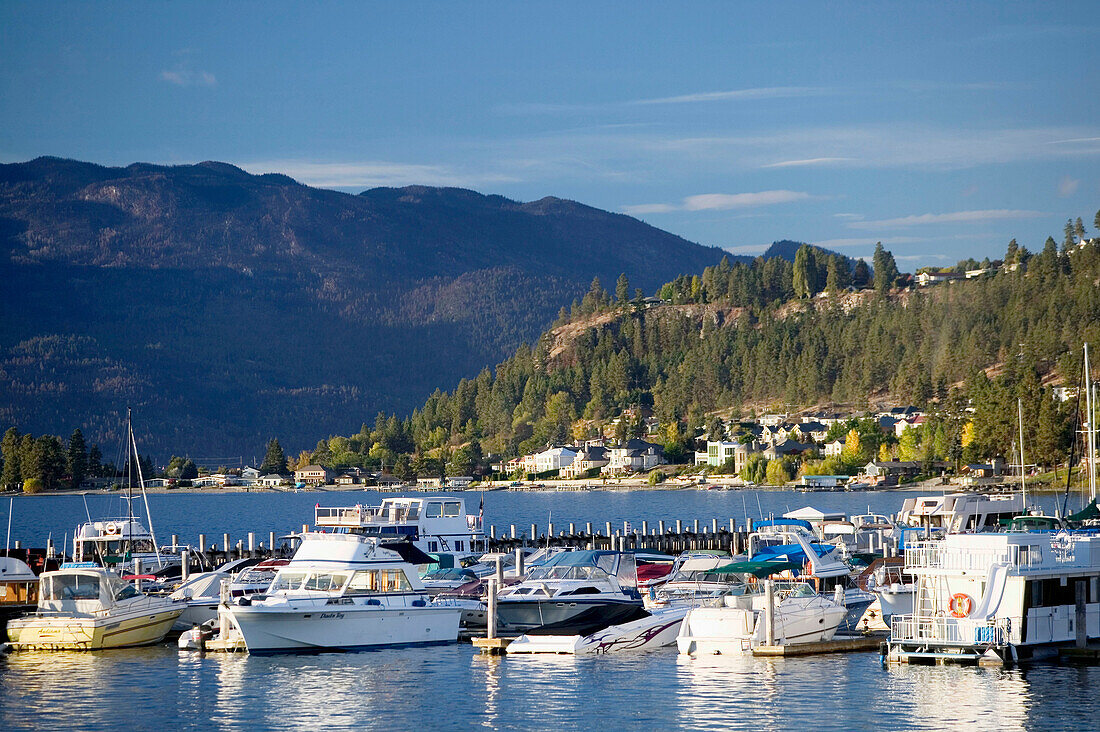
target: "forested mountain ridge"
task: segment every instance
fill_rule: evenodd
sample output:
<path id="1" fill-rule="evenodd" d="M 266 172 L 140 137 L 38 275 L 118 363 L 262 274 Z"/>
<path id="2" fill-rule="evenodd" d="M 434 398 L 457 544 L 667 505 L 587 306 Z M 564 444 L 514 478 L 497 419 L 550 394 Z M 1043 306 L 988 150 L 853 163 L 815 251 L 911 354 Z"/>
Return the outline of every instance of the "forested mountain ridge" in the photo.
<path id="1" fill-rule="evenodd" d="M 472 374 L 538 337 L 563 304 L 584 293 L 595 275 L 610 283 L 622 272 L 650 293 L 671 277 L 717 263 L 724 255 L 633 219 L 553 197 L 525 203 L 460 189 L 419 187 L 374 189 L 355 195 L 306 187 L 281 174 L 253 175 L 225 163 L 170 166 L 136 164 L 120 169 L 50 157 L 27 162 L 0 166 L 0 308 L 0 421 L 26 430 L 65 433 L 79 425 L 91 441 L 110 443 L 127 405 L 134 408 L 144 450 L 226 456 L 255 450 L 276 433 L 289 446 L 314 443 L 317 435 L 352 429 L 379 409 L 406 414 L 434 389 Z"/>
<path id="2" fill-rule="evenodd" d="M 461 381 L 452 393 L 437 392 L 408 420 L 380 417 L 356 435 L 325 440 L 301 459 L 329 461 L 333 465 L 379 462 L 429 474 L 440 465 L 464 475 L 486 452 L 515 456 L 551 443 L 596 435 L 616 417 L 631 430 L 639 428 L 637 407 L 651 409 L 661 425 L 657 439 L 682 456 L 691 449 L 688 438 L 702 427 L 713 428 L 715 416 L 746 416 L 755 406 L 776 405 L 786 410 L 843 403 L 858 411 L 884 401 L 925 406 L 931 415 L 916 444 L 887 446 L 901 456 L 960 460 L 1010 455 L 1015 434 L 1016 398 L 1021 398 L 1032 458 L 1048 466 L 1064 458 L 1072 433 L 1070 405 L 1052 399 L 1049 383 L 1076 384 L 1080 373 L 1081 343 L 1100 343 L 1100 240 L 1078 241 L 1069 234 L 1061 250 L 1051 238 L 1035 256 L 1011 242 L 1003 264 L 976 278 L 922 289 L 897 285 L 911 280 L 897 271 L 890 253 L 877 247 L 874 277 L 853 291 L 836 256 L 803 246 L 793 262 L 761 258 L 750 264 L 722 262 L 699 275 L 678 278 L 662 287 L 660 304 L 629 296 L 629 283 L 620 280 L 614 298 L 597 284 L 532 347 L 524 347 L 495 369 Z"/>

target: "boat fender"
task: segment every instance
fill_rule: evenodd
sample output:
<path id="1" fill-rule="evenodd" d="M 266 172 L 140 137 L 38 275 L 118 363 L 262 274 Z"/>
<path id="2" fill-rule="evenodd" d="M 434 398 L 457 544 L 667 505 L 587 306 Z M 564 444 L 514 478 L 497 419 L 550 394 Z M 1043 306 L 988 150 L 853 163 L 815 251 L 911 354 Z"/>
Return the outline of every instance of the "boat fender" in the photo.
<path id="1" fill-rule="evenodd" d="M 963 593 L 957 593 L 952 595 L 949 607 L 952 615 L 957 618 L 963 618 L 969 616 L 972 608 L 972 599 L 967 595 Z"/>

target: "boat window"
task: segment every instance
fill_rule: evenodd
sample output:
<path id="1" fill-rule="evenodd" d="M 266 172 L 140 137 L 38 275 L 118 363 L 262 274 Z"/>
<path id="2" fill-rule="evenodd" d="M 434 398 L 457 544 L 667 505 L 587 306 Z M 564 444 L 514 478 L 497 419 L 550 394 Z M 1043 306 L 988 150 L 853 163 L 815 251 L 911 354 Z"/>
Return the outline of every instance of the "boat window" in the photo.
<path id="1" fill-rule="evenodd" d="M 601 569 L 610 575 L 615 572 L 615 568 L 616 556 L 611 554 L 605 554 L 598 557 L 595 564 Z"/>
<path id="2" fill-rule="evenodd" d="M 114 600 L 120 601 L 141 595 L 133 585 L 128 584 L 117 590 Z"/>
<path id="3" fill-rule="evenodd" d="M 444 503 L 444 508 L 443 515 L 446 517 L 456 517 L 461 515 L 461 506 L 460 502 L 454 501 L 449 501 Z"/>
<path id="4" fill-rule="evenodd" d="M 409 590 L 411 586 L 402 570 L 399 569 L 395 570 L 379 570 L 380 590 L 383 592 L 397 592 Z"/>
<path id="5" fill-rule="evenodd" d="M 464 545 L 463 541 L 457 541 L 455 542 L 456 546 L 456 551 L 463 551 L 464 549 Z"/>
<path id="6" fill-rule="evenodd" d="M 99 600 L 99 579 L 93 576 L 83 575 L 61 575 L 50 577 L 49 587 L 44 593 L 47 600 Z"/>
<path id="7" fill-rule="evenodd" d="M 299 589 L 306 576 L 306 572 L 294 571 L 279 571 L 270 587 L 270 591 L 274 592 Z"/>
<path id="8" fill-rule="evenodd" d="M 426 505 L 425 514 L 425 518 L 439 518 L 442 514 L 442 504 L 438 502 L 430 502 Z"/>
<path id="9" fill-rule="evenodd" d="M 306 590 L 329 591 L 339 590 L 344 584 L 348 577 L 348 573 L 315 573 L 310 575 L 302 587 Z"/>
<path id="10" fill-rule="evenodd" d="M 349 594 L 359 594 L 372 593 L 378 591 L 378 572 L 375 570 L 362 570 L 355 572 L 348 586 L 346 592 Z"/>

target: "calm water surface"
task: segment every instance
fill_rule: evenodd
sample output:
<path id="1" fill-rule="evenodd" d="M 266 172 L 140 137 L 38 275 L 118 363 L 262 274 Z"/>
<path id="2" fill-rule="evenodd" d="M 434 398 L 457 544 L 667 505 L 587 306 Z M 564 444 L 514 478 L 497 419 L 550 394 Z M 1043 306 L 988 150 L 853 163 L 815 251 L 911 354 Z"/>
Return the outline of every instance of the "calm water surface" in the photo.
<path id="1" fill-rule="evenodd" d="M 625 656 L 482 658 L 466 645 L 347 654 L 256 657 L 241 655 L 177 653 L 171 646 L 89 653 L 18 653 L 0 659 L 0 730 L 14 729 L 394 729 L 658 729 L 918 729 L 1095 729 L 1100 715 L 1100 669 L 1045 664 L 1011 671 L 945 667 L 882 667 L 876 652 L 774 660 L 719 656 L 692 659 L 678 656 L 674 648 Z M 632 521 L 744 520 L 809 505 L 830 510 L 896 512 L 902 494 L 822 494 L 678 491 L 574 494 L 486 493 L 485 521 L 501 526 L 537 523 L 543 531 L 550 513 L 555 525 Z M 311 520 L 313 507 L 377 502 L 377 493 L 154 495 L 148 498 L 160 536 L 174 533 L 191 542 L 202 531 L 212 537 L 286 531 Z M 51 534 L 57 542 L 86 516 L 80 496 L 17 497 L 12 516 L 12 536 L 38 546 Z M 92 516 L 118 513 L 117 498 L 88 497 Z M 8 501 L 1 501 L 0 526 L 6 530 Z M 476 512 L 477 494 L 469 494 L 467 507 Z"/>

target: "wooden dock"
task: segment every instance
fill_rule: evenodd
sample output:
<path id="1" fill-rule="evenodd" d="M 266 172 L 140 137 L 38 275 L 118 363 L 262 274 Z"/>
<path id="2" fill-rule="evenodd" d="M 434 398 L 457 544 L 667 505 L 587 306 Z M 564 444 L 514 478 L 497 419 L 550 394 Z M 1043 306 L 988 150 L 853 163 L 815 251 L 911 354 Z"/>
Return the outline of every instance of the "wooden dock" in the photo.
<path id="1" fill-rule="evenodd" d="M 839 636 L 829 641 L 775 646 L 760 646 L 752 650 L 753 655 L 759 657 L 780 657 L 814 655 L 833 653 L 865 652 L 879 649 L 886 636 L 882 634 L 869 634 L 864 636 Z"/>

